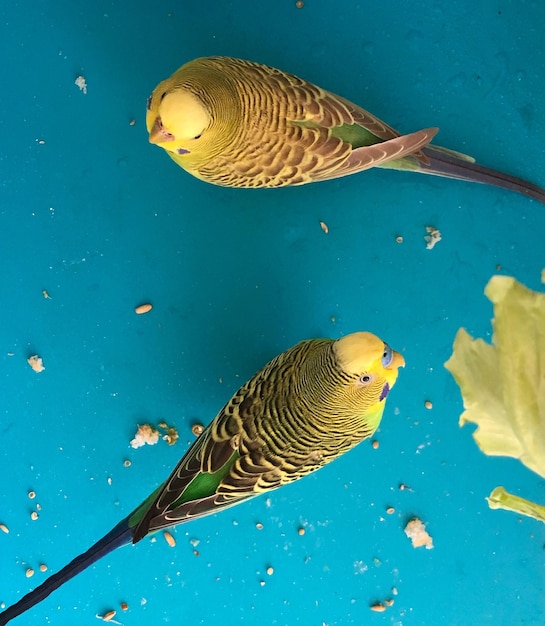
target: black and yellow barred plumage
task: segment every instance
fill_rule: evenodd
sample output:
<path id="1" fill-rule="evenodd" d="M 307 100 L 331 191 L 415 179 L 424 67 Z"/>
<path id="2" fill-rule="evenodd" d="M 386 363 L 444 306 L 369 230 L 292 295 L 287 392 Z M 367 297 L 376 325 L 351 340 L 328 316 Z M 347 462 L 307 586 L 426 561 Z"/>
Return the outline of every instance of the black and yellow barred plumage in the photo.
<path id="1" fill-rule="evenodd" d="M 93 546 L 16 603 L 0 614 L 0 626 L 4 625 L 42 600 L 62 584 L 119 546 L 138 541 L 157 530 L 216 512 L 292 482 L 320 468 L 356 445 L 375 431 L 382 417 L 386 399 L 397 378 L 398 368 L 404 364 L 403 357 L 370 332 L 359 332 L 337 340 L 319 339 L 303 341 L 276 357 L 241 387 L 184 455 L 168 479 L 139 506 Z"/>
<path id="2" fill-rule="evenodd" d="M 275 358 L 238 390 L 182 459 L 162 488 L 162 492 L 147 509 L 134 533 L 133 542 L 155 529 L 174 524 L 191 517 L 201 516 L 294 481 L 330 462 L 372 434 L 379 424 L 388 392 L 395 382 L 398 368 L 404 359 L 371 333 L 355 333 L 339 340 L 319 339 L 303 341 Z M 188 498 L 186 491 L 196 476 L 203 474 L 210 476 L 209 491 Z"/>

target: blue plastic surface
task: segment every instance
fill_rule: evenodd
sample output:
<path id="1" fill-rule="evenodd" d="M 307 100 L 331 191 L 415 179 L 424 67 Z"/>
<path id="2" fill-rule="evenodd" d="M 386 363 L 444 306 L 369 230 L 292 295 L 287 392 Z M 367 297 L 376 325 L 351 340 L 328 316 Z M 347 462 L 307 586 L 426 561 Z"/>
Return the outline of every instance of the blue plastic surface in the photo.
<path id="1" fill-rule="evenodd" d="M 545 623 L 544 527 L 539 522 L 488 508 L 485 498 L 496 484 L 543 503 L 544 483 L 514 460 L 484 457 L 472 439 L 470 426 L 460 430 L 461 393 L 444 367 L 458 327 L 490 339 L 492 309 L 482 290 L 497 267 L 535 289 L 544 265 L 545 206 L 507 191 L 413 174 L 374 170 L 342 180 L 290 189 L 255 191 L 215 188 L 190 177 L 146 140 L 145 101 L 157 83 L 193 57 L 215 54 L 238 56 L 280 67 L 354 100 L 403 132 L 437 125 L 442 129 L 435 143 L 472 154 L 479 162 L 545 185 L 545 63 L 543 2 L 328 2 L 324 0 L 240 2 L 3 2 L 0 12 L 2 60 L 0 226 L 2 317 L 0 328 L 0 519 L 12 532 L 0 535 L 0 602 L 10 605 L 45 578 L 40 562 L 54 572 L 105 533 L 161 482 L 192 440 L 191 423 L 210 421 L 235 389 L 270 358 L 301 339 L 370 329 L 403 353 L 407 363 L 388 402 L 375 449 L 367 442 L 325 469 L 295 485 L 222 514 L 176 528 L 174 550 L 161 537 L 112 553 L 13 624 L 89 625 L 111 608 L 125 626 L 189 625 L 338 626 L 537 625 Z M 180 442 L 132 450 L 128 445 L 138 423 L 163 421 L 177 425 Z M 414 514 L 425 521 L 436 547 L 414 550 L 402 529 Z M 426 225 L 441 229 L 442 240 L 432 251 L 425 248 Z M 32 353 L 43 357 L 46 370 L 36 375 L 25 362 Z M 382 614 L 369 611 L 373 602 L 392 597 L 395 603 Z M 149 300 L 155 306 L 150 314 L 136 317 L 133 307 Z M 86 95 L 73 83 L 80 74 L 87 80 Z M 29 518 L 40 503 L 39 519 Z"/>

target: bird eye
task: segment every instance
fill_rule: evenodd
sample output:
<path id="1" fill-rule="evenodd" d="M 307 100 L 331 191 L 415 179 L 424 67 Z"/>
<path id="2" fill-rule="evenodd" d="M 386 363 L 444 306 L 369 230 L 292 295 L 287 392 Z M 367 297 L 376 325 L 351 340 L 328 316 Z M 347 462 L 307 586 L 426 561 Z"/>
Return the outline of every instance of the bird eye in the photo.
<path id="1" fill-rule="evenodd" d="M 196 140 L 200 138 L 201 136 L 201 134 L 198 135 L 193 138 Z"/>
<path id="2" fill-rule="evenodd" d="M 373 382 L 374 378 L 372 374 L 368 374 L 366 373 L 361 376 L 360 375 L 359 381 L 358 381 L 361 386 L 367 386 Z"/>
<path id="3" fill-rule="evenodd" d="M 150 110 L 151 108 L 152 96 L 150 95 L 147 100 L 147 105 L 146 103 L 147 110 Z"/>
<path id="4" fill-rule="evenodd" d="M 167 92 L 163 92 L 161 95 L 160 100 L 162 101 L 167 94 Z"/>
<path id="5" fill-rule="evenodd" d="M 382 357 L 382 363 L 383 367 L 388 367 L 392 361 L 393 357 L 393 352 L 391 348 L 386 344 L 384 346 L 384 351 Z"/>

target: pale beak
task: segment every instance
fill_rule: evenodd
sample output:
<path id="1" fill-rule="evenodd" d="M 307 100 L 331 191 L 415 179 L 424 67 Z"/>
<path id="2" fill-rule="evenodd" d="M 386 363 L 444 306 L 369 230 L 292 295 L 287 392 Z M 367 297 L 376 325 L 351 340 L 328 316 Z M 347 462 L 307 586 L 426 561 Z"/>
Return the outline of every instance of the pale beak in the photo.
<path id="1" fill-rule="evenodd" d="M 175 140 L 174 136 L 166 131 L 163 127 L 162 122 L 160 117 L 158 116 L 155 120 L 154 124 L 149 133 L 149 142 L 154 144 L 158 144 Z"/>

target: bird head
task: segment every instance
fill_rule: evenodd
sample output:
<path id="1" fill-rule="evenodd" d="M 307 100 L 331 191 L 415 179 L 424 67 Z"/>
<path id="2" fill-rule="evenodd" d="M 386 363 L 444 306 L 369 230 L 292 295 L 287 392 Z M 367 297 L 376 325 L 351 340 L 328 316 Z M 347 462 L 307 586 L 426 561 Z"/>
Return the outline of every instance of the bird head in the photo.
<path id="1" fill-rule="evenodd" d="M 383 405 L 388 393 L 396 382 L 399 368 L 405 365 L 403 356 L 389 347 L 386 343 L 376 336 L 368 332 L 358 332 L 346 336 L 334 342 L 333 347 L 339 367 L 343 373 L 348 386 L 347 392 L 351 399 L 350 404 L 367 409 L 376 405 Z"/>
<path id="2" fill-rule="evenodd" d="M 158 145 L 168 151 L 181 156 L 191 154 L 198 141 L 211 123 L 211 116 L 203 102 L 192 92 L 179 86 L 175 88 L 170 88 L 164 82 L 159 84 L 148 101 L 146 123 L 150 142 Z"/>

